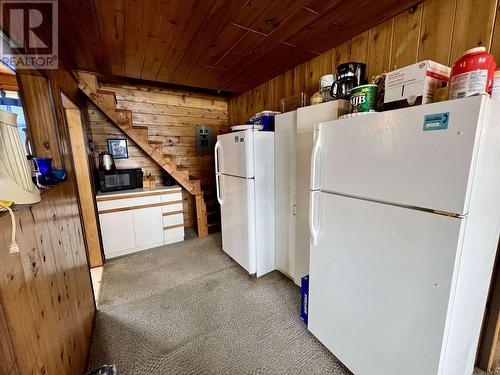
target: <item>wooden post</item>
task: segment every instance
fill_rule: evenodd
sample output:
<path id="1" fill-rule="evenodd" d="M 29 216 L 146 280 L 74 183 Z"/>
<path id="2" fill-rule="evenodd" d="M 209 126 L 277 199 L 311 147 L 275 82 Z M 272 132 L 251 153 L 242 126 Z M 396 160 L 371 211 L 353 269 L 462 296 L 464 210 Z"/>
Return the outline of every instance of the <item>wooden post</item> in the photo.
<path id="1" fill-rule="evenodd" d="M 207 219 L 206 210 L 206 206 L 202 194 L 199 194 L 195 196 L 196 202 L 196 211 L 197 219 L 198 235 L 200 238 L 205 237 L 208 235 Z"/>
<path id="2" fill-rule="evenodd" d="M 75 169 L 75 173 L 78 187 L 78 191 L 81 207 L 82 218 L 85 234 L 85 238 L 87 245 L 90 267 L 95 267 L 102 266 L 103 262 L 101 246 L 97 224 L 97 214 L 94 199 L 92 184 L 93 179 L 90 171 L 86 149 L 86 141 L 79 109 L 64 108 L 65 110 Z M 65 98 L 65 103 L 69 100 Z"/>

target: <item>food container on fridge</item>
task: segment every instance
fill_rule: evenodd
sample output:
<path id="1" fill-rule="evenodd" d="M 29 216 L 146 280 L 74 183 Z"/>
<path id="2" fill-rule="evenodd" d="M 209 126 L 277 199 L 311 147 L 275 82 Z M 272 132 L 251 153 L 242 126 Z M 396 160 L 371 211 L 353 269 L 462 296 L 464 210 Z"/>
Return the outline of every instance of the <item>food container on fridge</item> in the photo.
<path id="1" fill-rule="evenodd" d="M 255 116 L 255 119 L 254 124 L 263 126 L 262 131 L 274 131 L 275 119 L 275 115 L 279 114 L 281 112 L 271 111 L 266 111 L 268 110 L 257 113 Z"/>
<path id="2" fill-rule="evenodd" d="M 452 67 L 449 94 L 449 99 L 458 99 L 470 96 L 483 94 L 486 93 L 490 94 L 493 86 L 494 76 L 496 67 L 496 63 L 492 54 L 487 53 L 485 47 L 476 47 L 466 51 Z"/>

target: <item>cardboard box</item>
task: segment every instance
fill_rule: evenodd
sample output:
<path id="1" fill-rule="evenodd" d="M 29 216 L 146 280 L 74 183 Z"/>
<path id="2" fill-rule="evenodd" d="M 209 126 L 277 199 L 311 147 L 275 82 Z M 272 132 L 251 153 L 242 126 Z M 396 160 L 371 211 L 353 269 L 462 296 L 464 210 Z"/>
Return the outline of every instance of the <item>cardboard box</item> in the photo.
<path id="1" fill-rule="evenodd" d="M 301 311 L 300 313 L 301 319 L 307 326 L 308 322 L 308 311 L 309 279 L 309 275 L 308 275 L 301 278 Z"/>
<path id="2" fill-rule="evenodd" d="M 388 73 L 387 72 L 385 83 L 384 110 L 402 108 L 410 106 L 430 103 L 432 102 L 435 89 L 443 87 L 447 85 L 451 71 L 449 67 L 429 60 L 425 60 Z"/>

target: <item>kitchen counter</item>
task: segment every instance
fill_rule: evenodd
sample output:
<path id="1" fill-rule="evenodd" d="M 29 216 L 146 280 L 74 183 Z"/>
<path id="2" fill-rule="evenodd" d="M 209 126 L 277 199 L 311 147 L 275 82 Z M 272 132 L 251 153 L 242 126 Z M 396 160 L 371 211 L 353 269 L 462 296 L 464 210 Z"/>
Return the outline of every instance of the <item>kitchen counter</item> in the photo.
<path id="1" fill-rule="evenodd" d="M 104 200 L 98 198 L 102 197 L 108 197 L 133 196 L 137 195 L 141 196 L 152 195 L 159 195 L 164 194 L 168 191 L 174 190 L 175 191 L 180 191 L 181 187 L 178 185 L 171 186 L 157 186 L 153 188 L 138 188 L 134 189 L 122 190 L 110 192 L 100 192 L 96 194 L 97 201 Z"/>
<path id="2" fill-rule="evenodd" d="M 179 185 L 172 186 L 159 186 L 152 188 L 143 188 L 96 194 L 96 199 L 104 251 L 107 259 L 184 240 L 184 227 L 182 190 Z"/>

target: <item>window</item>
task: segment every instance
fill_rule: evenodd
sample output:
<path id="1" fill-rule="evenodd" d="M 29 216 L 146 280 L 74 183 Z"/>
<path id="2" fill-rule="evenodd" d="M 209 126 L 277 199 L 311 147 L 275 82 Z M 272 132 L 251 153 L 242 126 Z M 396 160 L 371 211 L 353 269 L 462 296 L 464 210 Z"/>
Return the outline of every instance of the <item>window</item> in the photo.
<path id="1" fill-rule="evenodd" d="M 21 103 L 17 92 L 13 91 L 5 91 L 1 90 L 0 93 L 0 109 L 11 112 L 17 114 L 17 125 L 22 144 L 26 146 L 27 133 L 26 135 L 27 129 L 24 114 Z"/>

